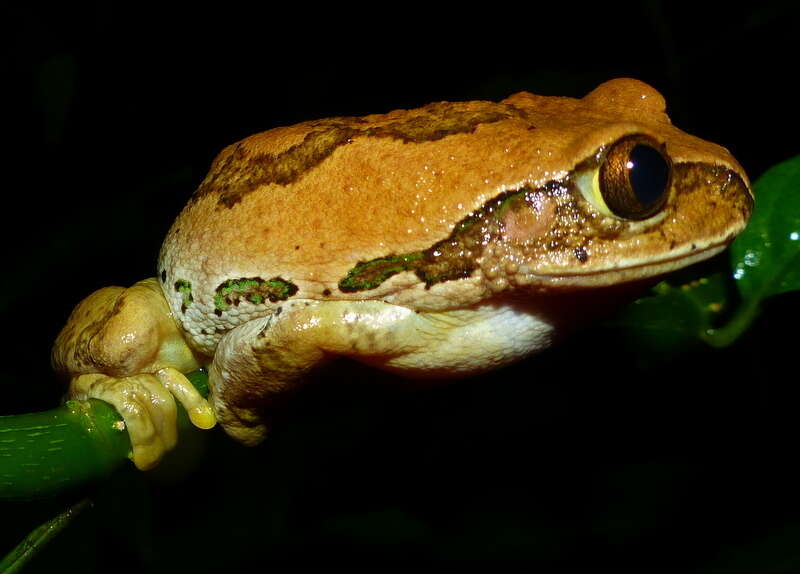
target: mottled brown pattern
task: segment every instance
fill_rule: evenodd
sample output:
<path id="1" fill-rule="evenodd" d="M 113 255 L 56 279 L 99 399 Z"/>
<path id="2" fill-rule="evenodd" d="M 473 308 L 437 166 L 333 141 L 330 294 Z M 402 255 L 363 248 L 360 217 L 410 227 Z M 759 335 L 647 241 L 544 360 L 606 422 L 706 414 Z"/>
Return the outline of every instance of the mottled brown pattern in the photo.
<path id="1" fill-rule="evenodd" d="M 457 224 L 449 237 L 420 252 L 400 255 L 391 255 L 370 261 L 358 263 L 339 283 L 339 289 L 345 293 L 373 289 L 390 277 L 402 271 L 412 270 L 429 287 L 439 282 L 469 277 L 478 266 L 477 262 L 487 244 L 499 242 L 503 233 L 503 213 L 508 210 L 519 210 L 529 207 L 532 190 L 524 189 L 506 193 L 489 201 L 481 208 Z M 562 184 L 549 184 L 538 190 L 548 193 L 554 192 Z"/>
<path id="2" fill-rule="evenodd" d="M 705 164 L 683 164 L 675 166 L 676 176 L 674 183 L 678 194 L 686 193 L 693 189 L 699 189 L 708 187 L 719 190 L 720 199 L 733 204 L 734 208 L 738 210 L 744 221 L 748 220 L 752 211 L 754 203 L 752 194 L 748 190 L 744 181 L 734 172 L 723 166 L 713 166 Z M 711 205 L 715 205 L 714 200 L 710 200 Z M 730 211 L 730 217 L 733 218 L 733 211 Z"/>
<path id="3" fill-rule="evenodd" d="M 571 180 L 551 182 L 535 190 L 525 189 L 514 192 L 507 192 L 491 200 L 457 224 L 449 237 L 420 252 L 390 255 L 372 260 L 357 263 L 339 283 L 339 289 L 344 292 L 358 292 L 376 288 L 389 278 L 403 271 L 412 271 L 429 287 L 440 282 L 469 277 L 479 266 L 479 260 L 488 244 L 502 245 L 504 233 L 504 212 L 532 209 L 537 200 L 536 195 L 546 196 L 554 205 L 554 215 L 547 230 L 540 235 L 529 238 L 526 251 L 533 260 L 548 260 L 547 254 L 568 252 L 571 260 L 583 265 L 590 260 L 587 245 L 591 242 L 610 242 L 623 241 L 630 233 L 631 220 L 608 217 L 593 217 L 587 210 L 588 206 Z M 717 189 L 721 201 L 732 202 L 734 208 L 720 210 L 733 221 L 735 212 L 740 212 L 744 220 L 748 219 L 752 206 L 752 199 L 743 180 L 733 171 L 725 167 L 706 164 L 676 164 L 674 168 L 674 196 L 678 198 Z M 637 231 L 638 236 L 657 235 L 664 236 L 666 218 L 645 232 Z M 708 209 L 709 203 L 697 200 L 696 209 Z M 691 208 L 684 205 L 681 210 L 686 211 Z M 704 218 L 693 217 L 700 221 Z"/>
<path id="4" fill-rule="evenodd" d="M 124 289 L 117 287 L 108 287 L 92 294 L 83 301 L 74 309 L 65 326 L 59 335 L 53 350 L 52 360 L 54 369 L 60 373 L 79 372 L 95 367 L 96 358 L 92 349 L 92 344 L 102 331 L 114 317 L 120 313 L 125 302 Z"/>
<path id="5" fill-rule="evenodd" d="M 440 102 L 420 108 L 414 115 L 406 116 L 401 120 L 382 125 L 366 125 L 364 118 L 334 118 L 311 123 L 312 129 L 301 142 L 278 154 L 249 154 L 242 143 L 235 145 L 218 158 L 214 166 L 193 196 L 193 201 L 212 193 L 218 194 L 218 205 L 226 207 L 233 207 L 245 196 L 260 186 L 271 184 L 286 185 L 297 181 L 306 173 L 321 163 L 338 148 L 362 137 L 395 139 L 408 143 L 414 143 L 435 141 L 455 134 L 472 132 L 479 125 L 521 116 L 525 113 L 511 105 L 488 102 L 481 102 L 477 110 L 475 103 L 449 102 Z"/>

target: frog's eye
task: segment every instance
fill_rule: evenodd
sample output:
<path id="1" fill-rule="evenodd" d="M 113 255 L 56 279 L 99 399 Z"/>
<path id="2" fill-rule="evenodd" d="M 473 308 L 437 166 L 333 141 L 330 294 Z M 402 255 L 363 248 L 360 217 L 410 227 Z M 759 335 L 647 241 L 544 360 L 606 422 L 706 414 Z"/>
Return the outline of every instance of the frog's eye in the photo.
<path id="1" fill-rule="evenodd" d="M 607 152 L 604 160 L 597 172 L 593 187 L 595 199 L 601 211 L 625 219 L 641 220 L 652 216 L 662 209 L 667 199 L 671 182 L 671 162 L 662 145 L 650 137 L 642 135 L 633 135 L 621 139 L 614 143 Z"/>

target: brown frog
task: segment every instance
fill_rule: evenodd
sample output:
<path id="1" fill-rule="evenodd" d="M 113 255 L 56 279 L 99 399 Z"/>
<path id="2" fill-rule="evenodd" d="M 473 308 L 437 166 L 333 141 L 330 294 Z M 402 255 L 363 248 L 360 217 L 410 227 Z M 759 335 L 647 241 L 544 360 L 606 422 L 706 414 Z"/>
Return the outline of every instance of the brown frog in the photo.
<path id="1" fill-rule="evenodd" d="M 753 200 L 746 174 L 726 149 L 682 132 L 670 123 L 662 96 L 648 85 L 627 78 L 606 82 L 581 99 L 516 94 L 500 102 L 445 102 L 385 114 L 313 121 L 256 134 L 224 149 L 166 236 L 158 262 L 158 276 L 126 288 L 108 286 L 79 303 L 54 345 L 54 368 L 69 375 L 72 398 L 96 397 L 112 403 L 121 413 L 131 436 L 134 463 L 143 470 L 154 466 L 175 443 L 175 398 L 186 407 L 195 426 L 211 428 L 217 420 L 232 437 L 250 445 L 261 441 L 268 429 L 264 411 L 278 395 L 302 383 L 312 368 L 336 356 L 346 356 L 381 368 L 417 377 L 470 375 L 506 364 L 549 346 L 566 322 L 552 319 L 559 311 L 548 308 L 553 294 L 592 291 L 658 276 L 718 254 L 746 226 Z M 203 366 L 208 368 L 211 394 L 207 403 L 182 374 Z"/>

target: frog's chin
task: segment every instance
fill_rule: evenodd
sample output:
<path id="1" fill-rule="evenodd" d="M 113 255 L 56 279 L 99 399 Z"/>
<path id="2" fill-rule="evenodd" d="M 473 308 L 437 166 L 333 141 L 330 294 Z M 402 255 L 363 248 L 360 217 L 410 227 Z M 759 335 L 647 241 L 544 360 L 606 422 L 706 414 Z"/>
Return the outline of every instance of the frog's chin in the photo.
<path id="1" fill-rule="evenodd" d="M 648 262 L 624 264 L 618 267 L 607 269 L 599 269 L 582 273 L 563 273 L 544 277 L 546 283 L 559 288 L 575 288 L 579 289 L 608 286 L 651 280 L 708 259 L 722 252 L 728 245 L 727 241 L 688 253 Z"/>

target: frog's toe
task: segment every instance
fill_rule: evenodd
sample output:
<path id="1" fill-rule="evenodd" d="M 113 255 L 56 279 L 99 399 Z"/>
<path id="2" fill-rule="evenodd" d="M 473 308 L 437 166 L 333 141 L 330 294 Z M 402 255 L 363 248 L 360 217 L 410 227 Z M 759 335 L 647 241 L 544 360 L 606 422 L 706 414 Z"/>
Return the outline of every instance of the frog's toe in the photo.
<path id="1" fill-rule="evenodd" d="M 87 374 L 76 377 L 73 381 L 70 394 L 76 399 L 95 398 L 111 403 L 122 416 L 129 434 L 133 452 L 133 462 L 141 471 L 155 467 L 167 451 L 172 449 L 177 442 L 176 409 L 175 401 L 169 391 L 155 375 L 144 374 L 121 378 L 115 378 L 99 374 Z"/>
<path id="2" fill-rule="evenodd" d="M 192 423 L 200 429 L 209 429 L 215 426 L 216 418 L 213 409 L 192 384 L 186 376 L 176 369 L 168 367 L 158 371 L 156 375 L 165 388 L 180 402 L 187 412 Z"/>

